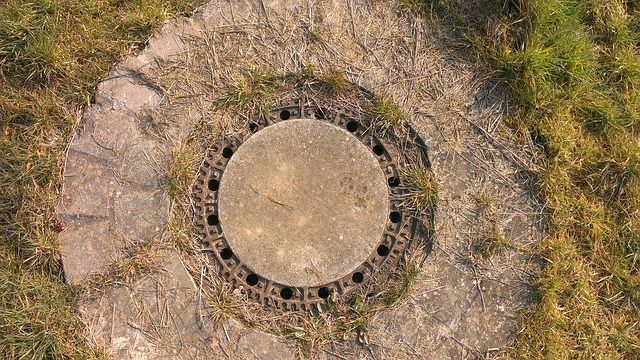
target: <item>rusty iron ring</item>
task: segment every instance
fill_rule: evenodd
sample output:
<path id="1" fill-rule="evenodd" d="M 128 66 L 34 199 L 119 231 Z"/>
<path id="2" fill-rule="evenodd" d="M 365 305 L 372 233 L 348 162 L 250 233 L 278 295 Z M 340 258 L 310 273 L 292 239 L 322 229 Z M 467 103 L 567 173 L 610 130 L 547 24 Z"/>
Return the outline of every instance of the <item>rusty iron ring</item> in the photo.
<path id="1" fill-rule="evenodd" d="M 225 237 L 218 216 L 218 186 L 228 161 L 239 147 L 250 135 L 242 139 L 232 138 L 219 145 L 212 145 L 199 171 L 193 188 L 194 210 L 194 223 L 201 238 L 202 250 L 214 260 L 220 273 L 234 288 L 242 290 L 250 298 L 264 305 L 291 311 L 308 311 L 327 304 L 335 296 L 342 297 L 362 286 L 366 286 L 382 273 L 389 274 L 397 267 L 410 244 L 429 233 L 431 228 L 425 224 L 427 218 L 432 218 L 432 214 L 421 216 L 402 208 L 402 199 L 405 194 L 398 163 L 395 159 L 403 154 L 390 142 L 385 142 L 377 138 L 361 119 L 367 115 L 353 113 L 344 108 L 330 109 L 321 107 L 310 101 L 302 98 L 295 102 L 281 105 L 271 110 L 269 116 L 257 115 L 249 125 L 250 133 L 254 133 L 276 122 L 304 118 L 328 122 L 344 129 L 357 138 L 374 153 L 386 177 L 389 193 L 389 217 L 384 231 L 376 248 L 363 263 L 350 273 L 339 279 L 320 286 L 292 287 L 272 281 L 252 271 L 250 267 L 234 254 Z M 412 144 L 428 164 L 427 147 L 421 138 L 411 128 Z"/>

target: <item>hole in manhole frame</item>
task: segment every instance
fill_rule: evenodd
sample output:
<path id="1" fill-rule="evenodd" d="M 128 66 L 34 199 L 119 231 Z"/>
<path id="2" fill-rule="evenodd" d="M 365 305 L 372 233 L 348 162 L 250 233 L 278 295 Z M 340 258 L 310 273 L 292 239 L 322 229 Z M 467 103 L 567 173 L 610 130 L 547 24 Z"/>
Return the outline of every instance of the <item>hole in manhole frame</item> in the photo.
<path id="1" fill-rule="evenodd" d="M 282 120 L 287 120 L 291 118 L 291 112 L 285 109 L 283 110 L 281 110 L 279 114 L 279 118 Z"/>
<path id="2" fill-rule="evenodd" d="M 288 287 L 284 287 L 280 290 L 279 294 L 281 298 L 285 300 L 289 300 L 293 298 L 294 296 L 294 291 L 292 288 Z"/>
<path id="3" fill-rule="evenodd" d="M 357 122 L 352 120 L 353 121 L 349 121 L 346 125 L 346 129 L 350 132 L 353 133 L 357 131 L 359 126 Z"/>
<path id="4" fill-rule="evenodd" d="M 250 286 L 254 286 L 258 284 L 259 282 L 259 276 L 254 273 L 250 273 L 246 278 L 246 283 Z"/>
<path id="5" fill-rule="evenodd" d="M 234 152 L 234 151 L 231 147 L 227 146 L 228 147 L 224 147 L 222 151 L 222 156 L 227 159 L 230 159 L 232 156 Z"/>
<path id="6" fill-rule="evenodd" d="M 331 293 L 330 289 L 327 287 L 320 287 L 322 288 L 318 289 L 318 296 L 323 299 L 328 299 Z"/>
<path id="7" fill-rule="evenodd" d="M 232 258 L 233 256 L 233 251 L 229 248 L 231 247 L 225 247 L 219 252 L 219 256 L 224 260 L 228 260 Z"/>
<path id="8" fill-rule="evenodd" d="M 214 191 L 214 192 L 218 190 L 219 188 L 219 180 L 215 179 L 210 179 L 208 182 L 208 188 L 210 191 Z"/>
<path id="9" fill-rule="evenodd" d="M 382 244 L 377 247 L 376 251 L 379 256 L 383 257 L 387 256 L 390 252 L 390 250 L 388 246 L 384 244 Z"/>
<path id="10" fill-rule="evenodd" d="M 352 282 L 356 283 L 358 284 L 363 282 L 364 280 L 364 274 L 361 272 L 357 271 L 352 274 Z"/>
<path id="11" fill-rule="evenodd" d="M 385 152 L 385 148 L 382 145 L 378 144 L 376 145 L 374 145 L 372 149 L 373 153 L 378 156 L 382 156 Z"/>
<path id="12" fill-rule="evenodd" d="M 211 214 L 207 216 L 207 224 L 210 226 L 214 226 L 219 224 L 219 219 L 217 215 L 215 214 Z"/>
<path id="13" fill-rule="evenodd" d="M 370 127 L 360 122 L 361 114 L 355 114 L 343 109 L 340 111 L 313 103 L 300 100 L 272 108 L 269 115 L 264 116 L 256 114 L 250 123 L 256 123 L 256 132 L 274 123 L 291 119 L 307 118 L 331 123 L 343 129 L 357 138 L 375 154 L 388 183 L 390 212 L 386 227 L 379 244 L 365 261 L 353 271 L 340 279 L 323 285 L 310 287 L 293 287 L 276 283 L 254 272 L 240 259 L 234 256 L 223 234 L 219 224 L 215 226 L 208 226 L 196 217 L 195 223 L 207 246 L 204 251 L 213 248 L 227 248 L 232 255 L 227 259 L 222 258 L 222 252 L 210 252 L 213 258 L 226 269 L 220 273 L 232 284 L 237 283 L 233 279 L 233 273 L 254 274 L 259 280 L 247 289 L 248 297 L 264 304 L 291 311 L 305 311 L 324 306 L 330 296 L 324 298 L 320 296 L 321 288 L 334 293 L 339 297 L 346 295 L 372 281 L 376 277 L 378 272 L 397 267 L 409 244 L 417 240 L 420 235 L 429 234 L 425 248 L 430 251 L 432 236 L 433 214 L 418 216 L 402 216 L 400 196 L 403 192 L 400 167 L 394 158 L 398 153 L 393 146 L 371 133 Z M 209 178 L 219 180 L 228 160 L 222 156 L 222 152 L 215 153 L 215 144 L 202 166 L 199 178 L 194 187 L 194 199 L 201 204 L 195 206 L 197 213 L 217 213 L 217 191 L 207 189 L 206 185 Z M 417 153 L 423 158 L 425 167 L 430 167 L 426 144 L 409 125 Z M 255 132 L 251 131 L 244 139 L 228 139 L 222 148 L 229 148 L 234 151 Z M 400 212 L 400 220 L 393 222 L 391 218 L 394 212 Z M 351 131 L 346 127 L 354 121 L 356 125 L 355 131 Z M 380 245 L 385 245 L 388 251 L 382 251 L 383 255 L 378 252 Z M 282 290 L 286 296 L 291 290 L 291 297 L 286 298 L 281 295 Z M 284 120 L 280 115 L 284 113 L 289 115 Z M 247 278 L 241 278 L 242 282 L 249 284 Z M 204 199 L 208 200 L 208 204 L 204 205 Z M 322 289 L 322 296 L 327 294 Z"/>

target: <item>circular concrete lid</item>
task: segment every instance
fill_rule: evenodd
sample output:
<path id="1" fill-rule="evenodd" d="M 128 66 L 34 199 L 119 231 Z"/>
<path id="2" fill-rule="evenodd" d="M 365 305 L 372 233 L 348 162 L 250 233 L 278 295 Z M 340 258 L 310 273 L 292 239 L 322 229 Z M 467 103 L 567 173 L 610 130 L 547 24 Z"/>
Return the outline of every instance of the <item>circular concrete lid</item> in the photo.
<path id="1" fill-rule="evenodd" d="M 322 285 L 340 278 L 355 270 L 372 252 L 381 239 L 388 216 L 388 193 L 386 179 L 377 160 L 368 148 L 345 130 L 322 121 L 307 119 L 297 119 L 277 123 L 261 130 L 244 142 L 232 156 L 220 181 L 219 194 L 220 225 L 233 252 L 255 272 L 275 282 L 298 287 Z"/>

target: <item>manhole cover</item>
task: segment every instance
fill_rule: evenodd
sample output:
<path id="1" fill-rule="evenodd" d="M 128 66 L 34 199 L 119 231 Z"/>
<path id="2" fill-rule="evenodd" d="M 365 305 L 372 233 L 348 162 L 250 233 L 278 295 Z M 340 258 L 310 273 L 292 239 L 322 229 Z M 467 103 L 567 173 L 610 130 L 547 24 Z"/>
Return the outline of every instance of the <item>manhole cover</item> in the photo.
<path id="1" fill-rule="evenodd" d="M 333 298 L 347 294 L 396 268 L 408 245 L 418 237 L 427 236 L 422 217 L 403 208 L 404 189 L 400 169 L 410 155 L 426 161 L 426 146 L 415 133 L 411 132 L 404 143 L 388 142 L 374 135 L 371 126 L 371 119 L 362 114 L 356 115 L 345 110 L 319 106 L 312 102 L 300 99 L 272 110 L 271 116 L 258 116 L 249 124 L 250 134 L 241 139 L 233 138 L 222 145 L 211 147 L 198 175 L 194 189 L 196 226 L 202 235 L 203 249 L 211 254 L 221 273 L 233 286 L 244 291 L 256 301 L 287 310 L 308 310 Z"/>
<path id="2" fill-rule="evenodd" d="M 225 238 L 233 252 L 256 272 L 266 278 L 291 287 L 321 286 L 354 271 L 372 252 L 384 230 L 388 207 L 388 194 L 386 180 L 374 154 L 346 130 L 325 122 L 309 119 L 296 119 L 271 125 L 260 131 L 243 143 L 231 157 L 221 178 L 218 193 L 218 211 Z"/>

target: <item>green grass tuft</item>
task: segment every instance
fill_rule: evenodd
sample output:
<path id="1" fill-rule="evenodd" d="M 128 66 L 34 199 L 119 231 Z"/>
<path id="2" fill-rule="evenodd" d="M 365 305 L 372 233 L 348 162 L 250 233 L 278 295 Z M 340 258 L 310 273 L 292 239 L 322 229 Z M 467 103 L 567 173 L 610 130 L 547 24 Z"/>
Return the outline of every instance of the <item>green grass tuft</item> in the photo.
<path id="1" fill-rule="evenodd" d="M 480 237 L 476 242 L 475 247 L 475 251 L 479 254 L 482 259 L 488 259 L 494 256 L 503 252 L 506 248 L 511 247 L 511 242 L 507 239 L 505 237 L 502 231 L 498 227 L 494 225 L 487 233 Z"/>
<path id="2" fill-rule="evenodd" d="M 219 97 L 216 101 L 216 106 L 222 108 L 231 107 L 242 111 L 249 110 L 261 109 L 268 97 L 281 88 L 281 78 L 266 69 L 253 69 L 246 72 L 244 76 L 232 82 L 227 92 Z"/>
<path id="3" fill-rule="evenodd" d="M 118 254 L 112 263 L 103 272 L 92 274 L 83 286 L 81 290 L 85 290 L 85 295 L 92 296 L 102 291 L 105 287 L 116 284 L 120 284 L 131 285 L 148 274 L 161 270 L 160 258 L 162 249 L 159 242 L 155 241 L 151 241 L 143 244 L 132 244 Z"/>
<path id="4" fill-rule="evenodd" d="M 418 213 L 422 213 L 430 209 L 433 209 L 437 203 L 438 197 L 438 184 L 433 174 L 429 169 L 423 168 L 417 168 L 405 171 L 401 176 L 403 182 L 408 191 L 408 197 L 405 201 L 405 205 L 412 209 L 415 209 Z"/>
<path id="5" fill-rule="evenodd" d="M 373 126 L 379 131 L 383 132 L 397 130 L 407 122 L 407 115 L 390 99 L 382 97 L 377 97 L 372 104 L 371 110 L 373 117 Z"/>
<path id="6" fill-rule="evenodd" d="M 398 276 L 400 281 L 399 281 L 398 285 L 391 289 L 384 297 L 382 301 L 385 306 L 391 306 L 408 298 L 413 294 L 416 282 L 422 271 L 420 260 L 424 259 L 416 256 L 403 264 Z"/>
<path id="7" fill-rule="evenodd" d="M 167 176 L 167 185 L 166 192 L 171 200 L 181 199 L 188 193 L 194 174 L 196 156 L 190 148 L 186 145 L 183 145 L 174 151 L 171 162 L 168 167 Z"/>
<path id="8" fill-rule="evenodd" d="M 306 62 L 300 72 L 294 72 L 286 74 L 283 79 L 288 84 L 295 86 L 304 86 L 312 82 L 317 81 L 316 69 L 316 65 L 311 62 Z"/>
<path id="9" fill-rule="evenodd" d="M 324 88 L 329 94 L 333 96 L 337 96 L 341 94 L 348 93 L 354 89 L 354 85 L 348 80 L 343 72 L 338 70 L 334 70 L 322 75 L 319 78 Z"/>

